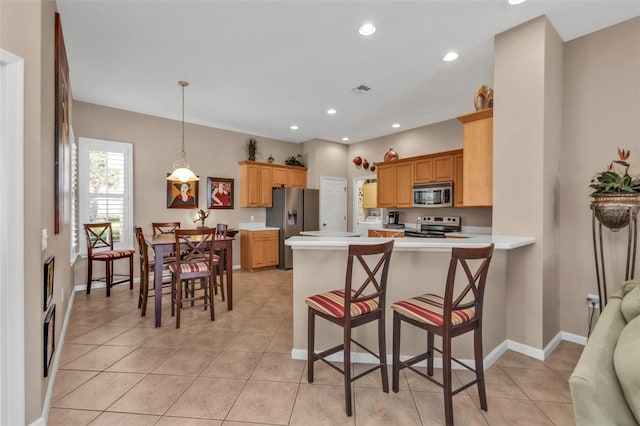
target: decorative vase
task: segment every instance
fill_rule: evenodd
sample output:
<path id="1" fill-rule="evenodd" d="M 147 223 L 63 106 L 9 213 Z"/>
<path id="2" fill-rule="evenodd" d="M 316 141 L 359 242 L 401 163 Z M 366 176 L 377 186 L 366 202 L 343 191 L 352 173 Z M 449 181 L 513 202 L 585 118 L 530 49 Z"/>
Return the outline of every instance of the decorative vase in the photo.
<path id="1" fill-rule="evenodd" d="M 275 160 L 273 156 L 271 155 L 273 154 L 270 154 L 267 160 L 269 164 L 270 163 L 271 164 L 272 162 L 273 164 Z"/>
<path id="2" fill-rule="evenodd" d="M 388 152 L 385 154 L 384 159 L 385 162 L 392 161 L 398 159 L 398 155 L 391 147 Z"/>
<path id="3" fill-rule="evenodd" d="M 630 215 L 637 215 L 640 210 L 640 194 L 636 193 L 624 193 L 614 194 L 608 193 L 598 194 L 591 194 L 593 199 L 591 203 L 591 207 L 594 211 L 596 217 L 601 224 L 615 232 L 622 228 L 626 227 L 629 223 Z"/>

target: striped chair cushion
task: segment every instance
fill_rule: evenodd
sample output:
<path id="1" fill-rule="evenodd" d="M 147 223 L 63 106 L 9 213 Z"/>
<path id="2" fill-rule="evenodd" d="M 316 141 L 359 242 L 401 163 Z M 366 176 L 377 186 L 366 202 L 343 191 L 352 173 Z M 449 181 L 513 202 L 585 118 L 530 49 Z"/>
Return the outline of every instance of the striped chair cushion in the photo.
<path id="1" fill-rule="evenodd" d="M 343 290 L 335 290 L 327 293 L 319 294 L 310 297 L 305 300 L 305 302 L 309 307 L 318 311 L 332 316 L 338 318 L 344 318 L 345 314 L 344 315 L 345 295 Z M 378 301 L 373 299 L 365 301 L 351 304 L 351 317 L 356 317 L 373 311 L 378 308 Z M 356 292 L 353 290 L 352 294 Z"/>
<path id="2" fill-rule="evenodd" d="M 208 262 L 197 261 L 199 262 L 195 262 L 179 263 L 181 264 L 174 263 L 169 265 L 169 269 L 172 273 L 176 273 L 180 266 L 180 272 L 182 273 L 205 272 L 209 272 L 209 267 Z"/>
<path id="3" fill-rule="evenodd" d="M 92 259 L 102 259 L 117 258 L 132 255 L 135 253 L 135 250 L 107 250 L 105 251 L 93 252 L 91 256 Z"/>
<path id="4" fill-rule="evenodd" d="M 444 299 L 438 295 L 427 294 L 406 300 L 396 302 L 391 305 L 391 309 L 409 318 L 425 323 L 439 326 L 443 326 L 443 305 Z M 469 321 L 475 317 L 475 311 L 473 307 L 468 309 L 452 311 L 452 317 L 451 321 L 453 326 L 459 325 Z"/>

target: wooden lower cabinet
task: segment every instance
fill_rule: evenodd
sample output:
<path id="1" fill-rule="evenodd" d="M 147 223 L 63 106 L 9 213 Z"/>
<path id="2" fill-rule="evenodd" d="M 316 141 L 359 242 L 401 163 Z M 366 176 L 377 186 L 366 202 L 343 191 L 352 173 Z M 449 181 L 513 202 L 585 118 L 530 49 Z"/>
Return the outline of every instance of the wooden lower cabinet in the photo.
<path id="1" fill-rule="evenodd" d="M 404 231 L 400 230 L 387 230 L 389 231 L 381 230 L 374 230 L 370 229 L 369 231 L 368 229 L 368 237 L 372 237 L 393 238 L 403 238 L 404 236 Z"/>
<path id="2" fill-rule="evenodd" d="M 279 238 L 279 230 L 258 230 L 254 231 L 248 230 L 240 230 L 241 240 L 241 269 L 251 271 L 258 269 L 277 266 L 279 262 L 279 252 L 278 248 Z"/>

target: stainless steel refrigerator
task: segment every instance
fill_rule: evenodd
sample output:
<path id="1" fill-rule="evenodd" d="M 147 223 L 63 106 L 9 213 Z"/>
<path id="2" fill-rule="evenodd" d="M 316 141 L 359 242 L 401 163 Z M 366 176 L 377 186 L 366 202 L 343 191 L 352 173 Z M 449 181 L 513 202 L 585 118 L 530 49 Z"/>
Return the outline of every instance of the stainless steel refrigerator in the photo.
<path id="1" fill-rule="evenodd" d="M 319 190 L 315 189 L 287 188 L 274 188 L 272 195 L 272 207 L 266 209 L 266 225 L 270 227 L 276 227 L 280 228 L 279 239 L 279 268 L 285 269 L 289 269 L 293 267 L 293 260 L 292 249 L 284 244 L 285 240 L 290 237 L 299 235 L 303 231 L 319 231 Z"/>

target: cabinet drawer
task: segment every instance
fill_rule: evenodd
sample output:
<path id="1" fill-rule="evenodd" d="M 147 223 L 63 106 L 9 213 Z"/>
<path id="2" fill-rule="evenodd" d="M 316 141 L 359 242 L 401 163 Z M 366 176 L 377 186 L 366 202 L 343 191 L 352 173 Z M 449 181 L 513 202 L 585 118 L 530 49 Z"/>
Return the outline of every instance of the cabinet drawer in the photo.
<path id="1" fill-rule="evenodd" d="M 279 230 L 264 230 L 262 231 L 255 231 L 251 232 L 251 237 L 253 240 L 260 239 L 277 239 L 279 236 Z"/>

